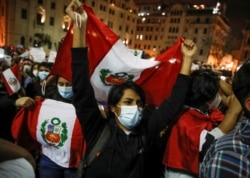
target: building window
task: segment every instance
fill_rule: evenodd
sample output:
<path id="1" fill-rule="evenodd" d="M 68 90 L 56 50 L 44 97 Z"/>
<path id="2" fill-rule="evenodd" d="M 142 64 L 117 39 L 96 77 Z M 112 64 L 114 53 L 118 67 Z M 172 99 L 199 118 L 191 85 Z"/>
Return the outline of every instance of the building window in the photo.
<path id="1" fill-rule="evenodd" d="M 207 29 L 206 27 L 203 31 L 203 34 L 206 34 L 207 33 Z"/>
<path id="2" fill-rule="evenodd" d="M 126 32 L 130 31 L 129 30 L 129 27 L 127 25 L 125 31 Z"/>
<path id="3" fill-rule="evenodd" d="M 21 9 L 21 18 L 23 19 L 27 19 L 27 10 L 25 9 Z"/>
<path id="4" fill-rule="evenodd" d="M 203 55 L 203 49 L 201 49 L 199 53 L 201 55 Z"/>
<path id="5" fill-rule="evenodd" d="M 196 22 L 199 23 L 200 23 L 200 18 L 197 18 Z"/>
<path id="6" fill-rule="evenodd" d="M 95 7 L 95 1 L 92 1 L 92 5 L 90 6 Z"/>
<path id="7" fill-rule="evenodd" d="M 44 24 L 41 19 L 42 19 L 42 14 L 38 13 L 37 14 L 36 18 L 37 22 L 38 25 L 43 25 Z"/>
<path id="8" fill-rule="evenodd" d="M 20 44 L 24 46 L 25 46 L 25 37 L 23 35 L 20 40 Z"/>
<path id="9" fill-rule="evenodd" d="M 195 32 L 193 33 L 197 34 L 198 32 L 198 28 L 195 28 Z"/>
<path id="10" fill-rule="evenodd" d="M 50 21 L 49 22 L 50 26 L 54 26 L 54 17 L 50 17 Z"/>
<path id="11" fill-rule="evenodd" d="M 113 28 L 113 22 L 109 21 L 108 22 L 108 26 L 111 28 Z"/>
<path id="12" fill-rule="evenodd" d="M 51 2 L 51 9 L 56 9 L 56 3 L 55 2 Z"/>

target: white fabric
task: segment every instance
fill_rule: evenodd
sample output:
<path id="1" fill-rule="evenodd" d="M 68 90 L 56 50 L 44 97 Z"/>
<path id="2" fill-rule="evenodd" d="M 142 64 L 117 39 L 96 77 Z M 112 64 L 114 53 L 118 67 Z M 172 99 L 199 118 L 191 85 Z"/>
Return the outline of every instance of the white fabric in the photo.
<path id="1" fill-rule="evenodd" d="M 39 115 L 38 120 L 36 132 L 37 141 L 41 144 L 42 148 L 42 153 L 48 157 L 53 161 L 59 165 L 63 167 L 69 167 L 70 156 L 71 152 L 70 153 L 71 148 L 72 136 L 75 123 L 77 116 L 76 118 L 75 110 L 72 104 L 70 104 L 50 99 L 46 99 L 42 104 Z M 66 136 L 65 140 L 62 140 L 62 136 Z M 60 140 L 57 139 L 60 138 Z"/>
<path id="2" fill-rule="evenodd" d="M 165 168 L 165 170 L 164 177 L 167 178 L 196 178 L 193 176 L 189 175 L 182 172 L 179 172 L 175 171 Z"/>
<path id="3" fill-rule="evenodd" d="M 106 55 L 95 69 L 91 77 L 91 82 L 95 92 L 96 99 L 100 101 L 106 101 L 106 97 L 111 86 L 109 82 L 107 81 L 102 81 L 100 78 L 100 71 L 103 70 L 110 71 L 106 73 L 106 77 L 112 75 L 116 75 L 116 73 L 123 73 L 132 76 L 132 80 L 135 81 L 140 78 L 141 72 L 146 69 L 152 67 L 156 66 L 161 63 L 152 59 L 151 60 L 147 60 L 143 59 L 139 56 L 134 56 L 130 51 L 130 49 L 125 46 L 121 40 L 118 40 L 112 47 L 108 52 Z"/>
<path id="4" fill-rule="evenodd" d="M 200 135 L 200 138 L 199 151 L 203 150 L 202 149 L 203 144 L 206 142 L 206 136 L 208 133 L 214 136 L 215 139 L 217 139 L 222 136 L 225 135 L 218 127 L 216 127 L 209 132 L 207 130 L 203 130 Z"/>
<path id="5" fill-rule="evenodd" d="M 24 158 L 20 158 L 18 159 L 11 160 L 5 161 L 0 163 L 0 178 L 35 178 L 35 173 L 33 168 L 29 162 L 25 159 Z"/>

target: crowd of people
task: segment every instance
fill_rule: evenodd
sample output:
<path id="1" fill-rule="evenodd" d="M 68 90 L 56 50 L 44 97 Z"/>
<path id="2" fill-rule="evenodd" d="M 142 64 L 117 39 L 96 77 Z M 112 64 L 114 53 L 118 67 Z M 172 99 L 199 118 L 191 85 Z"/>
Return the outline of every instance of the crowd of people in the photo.
<path id="1" fill-rule="evenodd" d="M 72 0 L 66 9 L 66 12 L 74 24 L 73 29 L 73 42 L 71 50 L 72 62 L 71 69 L 72 75 L 66 76 L 64 70 L 51 74 L 54 63 L 44 62 L 36 62 L 18 57 L 18 53 L 13 53 L 11 65 L 6 62 L 4 58 L 0 59 L 0 74 L 13 65 L 19 63 L 21 76 L 21 90 L 10 96 L 2 79 L 0 81 L 0 178 L 8 177 L 65 178 L 122 178 L 197 178 L 218 178 L 222 177 L 239 178 L 250 176 L 249 152 L 250 138 L 250 63 L 248 59 L 235 74 L 232 83 L 228 83 L 222 80 L 217 72 L 210 68 L 202 68 L 192 69 L 193 56 L 196 52 L 198 47 L 192 40 L 186 39 L 182 42 L 181 49 L 183 57 L 180 70 L 170 96 L 163 99 L 159 106 L 149 106 L 146 102 L 146 94 L 142 87 L 132 81 L 112 86 L 107 97 L 107 107 L 105 111 L 96 100 L 94 91 L 90 81 L 89 72 L 88 49 L 86 42 L 86 23 L 89 18 L 78 0 Z M 59 117 L 53 117 L 56 112 Z"/>

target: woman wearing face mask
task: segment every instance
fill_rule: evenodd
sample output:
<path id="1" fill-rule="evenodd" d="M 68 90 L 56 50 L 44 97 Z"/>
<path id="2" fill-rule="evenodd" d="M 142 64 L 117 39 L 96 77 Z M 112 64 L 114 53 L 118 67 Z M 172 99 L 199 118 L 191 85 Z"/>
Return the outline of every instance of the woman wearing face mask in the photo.
<path id="1" fill-rule="evenodd" d="M 63 77 L 61 75 L 62 71 L 55 71 L 57 72 L 50 75 L 55 82 L 54 89 L 50 88 L 50 91 L 45 91 L 45 98 L 38 98 L 34 100 L 28 97 L 24 97 L 17 100 L 16 105 L 21 107 L 23 106 L 28 109 L 21 109 L 20 111 L 16 116 L 13 123 L 15 130 L 14 128 L 13 134 L 17 144 L 21 145 L 34 153 L 33 149 L 37 150 L 35 154 L 37 158 L 38 169 L 37 173 L 39 178 L 46 178 L 50 177 L 57 178 L 75 178 L 78 165 L 81 159 L 85 149 L 85 143 L 83 135 L 81 131 L 81 126 L 78 120 L 76 119 L 75 110 L 72 104 L 73 95 L 71 77 L 67 75 Z M 25 123 L 25 127 L 27 131 L 23 131 L 21 124 L 19 124 L 24 121 Z M 22 141 L 27 139 L 31 139 L 26 141 L 31 145 L 24 144 Z M 18 138 L 18 136 L 23 134 L 27 138 Z M 51 115 L 47 115 L 47 113 L 51 113 Z M 20 128 L 21 132 L 18 131 Z"/>
<path id="2" fill-rule="evenodd" d="M 31 76 L 33 80 L 34 81 L 38 80 L 38 69 L 39 63 L 38 62 L 34 62 L 32 66 L 31 67 Z"/>
<path id="3" fill-rule="evenodd" d="M 87 143 L 86 156 L 91 152 L 106 127 L 110 132 L 110 138 L 107 139 L 104 147 L 101 152 L 96 151 L 96 158 L 90 165 L 86 164 L 83 168 L 79 167 L 79 171 L 86 170 L 80 177 L 89 178 L 95 178 L 99 177 L 106 178 L 118 178 L 122 177 L 129 178 L 139 178 L 154 177 L 150 168 L 153 163 L 149 159 L 150 147 L 154 137 L 176 114 L 183 104 L 186 92 L 188 88 L 190 68 L 192 62 L 191 58 L 194 54 L 197 48 L 191 40 L 185 40 L 182 45 L 183 60 L 181 70 L 171 95 L 169 99 L 164 101 L 148 120 L 142 119 L 143 115 L 143 110 L 145 103 L 145 94 L 141 87 L 132 82 L 129 82 L 114 86 L 109 92 L 108 99 L 108 115 L 107 119 L 103 119 L 98 107 L 90 81 L 89 76 L 88 56 L 87 53 L 88 49 L 85 43 L 86 21 L 86 16 L 79 7 L 79 2 L 72 0 L 71 4 L 67 7 L 66 12 L 75 23 L 76 19 L 75 10 L 81 14 L 82 27 L 74 26 L 72 56 L 72 75 L 73 73 L 72 83 L 74 95 L 73 105 L 75 106 L 77 116 L 81 124 L 84 135 Z"/>
<path id="4" fill-rule="evenodd" d="M 165 172 L 165 178 L 173 177 L 177 178 L 181 177 L 190 178 L 198 177 L 199 169 L 199 162 L 202 161 L 204 155 L 212 142 L 216 139 L 224 135 L 234 127 L 237 121 L 237 113 L 239 113 L 236 106 L 239 103 L 233 95 L 229 97 L 231 103 L 223 103 L 228 106 L 228 110 L 225 116 L 218 108 L 218 107 L 221 102 L 221 97 L 219 92 L 220 86 L 220 80 L 218 75 L 211 70 L 207 69 L 201 69 L 193 72 L 191 75 L 192 78 L 190 87 L 187 96 L 185 109 L 176 122 L 172 128 L 167 142 L 163 159 L 163 163 L 166 167 Z"/>

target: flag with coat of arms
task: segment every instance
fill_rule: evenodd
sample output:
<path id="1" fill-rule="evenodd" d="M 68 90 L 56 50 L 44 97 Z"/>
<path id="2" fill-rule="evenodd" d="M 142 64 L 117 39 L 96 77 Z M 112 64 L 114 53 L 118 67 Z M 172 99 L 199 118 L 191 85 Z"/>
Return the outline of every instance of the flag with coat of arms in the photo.
<path id="1" fill-rule="evenodd" d="M 93 87 L 97 101 L 106 102 L 109 89 L 114 85 L 120 84 L 126 81 L 133 81 L 140 85 L 146 91 L 146 102 L 149 104 L 159 105 L 165 98 L 169 96 L 173 85 L 177 77 L 181 67 L 182 59 L 181 46 L 182 40 L 180 37 L 175 44 L 155 58 L 148 59 L 144 59 L 139 55 L 134 55 L 131 51 L 112 30 L 95 15 L 92 9 L 85 4 L 81 5 L 87 14 L 86 35 L 86 43 L 88 47 L 88 53 L 90 77 L 91 83 Z M 60 73 L 68 74 L 72 75 L 69 69 L 71 65 L 71 51 L 73 35 L 71 30 L 73 26 L 71 26 L 67 33 L 65 39 L 61 45 L 57 55 L 55 65 L 53 66 L 51 74 Z M 61 69 L 65 68 L 65 70 Z"/>
<path id="2" fill-rule="evenodd" d="M 142 59 L 141 56 L 135 56 L 131 51 L 114 32 L 95 15 L 92 9 L 85 4 L 81 4 L 87 15 L 86 38 L 86 42 L 89 50 L 88 53 L 89 65 L 91 82 L 95 92 L 96 100 L 106 101 L 108 93 L 111 86 L 122 83 L 126 81 L 133 81 L 140 85 L 145 90 L 147 102 L 149 104 L 159 105 L 165 98 L 169 96 L 173 85 L 177 77 L 181 67 L 182 59 L 181 46 L 182 40 L 180 37 L 175 44 L 154 59 Z"/>
<path id="3" fill-rule="evenodd" d="M 36 106 L 28 109 L 22 108 L 20 110 L 15 117 L 13 121 L 12 128 L 12 134 L 17 144 L 29 150 L 35 149 L 37 145 L 40 145 L 42 154 L 43 154 L 59 165 L 66 168 L 77 168 L 78 165 L 85 151 L 85 146 L 86 146 L 79 121 L 76 116 L 74 108 L 72 104 L 67 103 L 50 99 L 36 99 Z"/>
<path id="4" fill-rule="evenodd" d="M 7 69 L 2 72 L 1 77 L 4 83 L 6 88 L 9 95 L 13 95 L 13 94 L 18 92 L 20 90 L 21 86 L 21 80 L 20 69 L 19 64 L 15 64 L 15 65 L 10 67 L 10 68 Z"/>

